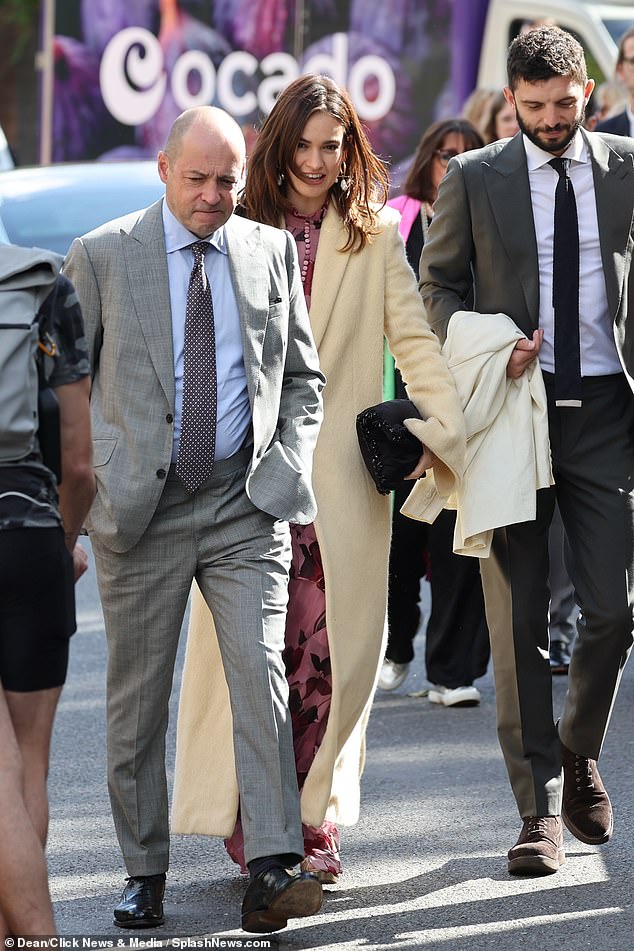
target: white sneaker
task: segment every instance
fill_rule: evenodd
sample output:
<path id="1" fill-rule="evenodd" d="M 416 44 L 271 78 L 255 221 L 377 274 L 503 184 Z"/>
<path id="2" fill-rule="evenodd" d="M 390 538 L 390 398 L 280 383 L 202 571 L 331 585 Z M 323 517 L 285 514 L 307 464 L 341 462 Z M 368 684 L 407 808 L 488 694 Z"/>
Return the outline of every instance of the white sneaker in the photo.
<path id="1" fill-rule="evenodd" d="M 455 688 L 450 688 L 436 685 L 431 687 L 428 693 L 428 698 L 430 702 L 444 705 L 445 706 L 474 706 L 480 704 L 481 694 L 475 686 L 463 686 Z"/>
<path id="2" fill-rule="evenodd" d="M 396 689 L 403 684 L 408 675 L 410 663 L 400 664 L 385 658 L 383 662 L 379 677 L 377 684 L 378 688 L 385 691 L 391 691 Z"/>

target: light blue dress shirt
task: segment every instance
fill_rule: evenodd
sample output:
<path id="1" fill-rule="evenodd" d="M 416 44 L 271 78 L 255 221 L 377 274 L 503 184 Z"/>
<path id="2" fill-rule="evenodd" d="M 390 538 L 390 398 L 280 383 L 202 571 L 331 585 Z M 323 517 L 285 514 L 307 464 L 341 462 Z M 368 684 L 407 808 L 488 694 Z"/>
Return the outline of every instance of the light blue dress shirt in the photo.
<path id="1" fill-rule="evenodd" d="M 243 355 L 239 310 L 232 282 L 224 226 L 207 238 L 211 245 L 205 256 L 205 270 L 211 289 L 214 315 L 217 375 L 217 421 L 215 451 L 215 459 L 228 458 L 240 449 L 244 442 L 251 423 L 251 409 L 249 401 Z M 174 439 L 171 462 L 176 462 L 181 431 L 185 326 L 187 292 L 194 258 L 190 245 L 199 239 L 185 228 L 173 215 L 163 199 L 163 222 L 166 247 L 171 308 L 175 387 Z"/>

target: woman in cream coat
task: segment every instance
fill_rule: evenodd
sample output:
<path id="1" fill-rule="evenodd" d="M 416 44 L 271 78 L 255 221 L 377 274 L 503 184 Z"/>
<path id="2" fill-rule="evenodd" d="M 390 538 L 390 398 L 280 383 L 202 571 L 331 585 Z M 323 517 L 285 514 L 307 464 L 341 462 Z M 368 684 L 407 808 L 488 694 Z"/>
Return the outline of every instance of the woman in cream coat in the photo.
<path id="1" fill-rule="evenodd" d="M 314 458 L 313 482 L 319 510 L 313 527 L 293 527 L 293 549 L 285 657 L 289 681 L 306 853 L 303 869 L 314 870 L 324 882 L 334 882 L 340 870 L 338 824 L 353 824 L 358 818 L 365 727 L 385 646 L 390 516 L 390 498 L 379 495 L 365 467 L 357 443 L 355 422 L 358 412 L 381 401 L 384 336 L 423 420 L 410 423 L 421 442 L 421 461 L 410 477 L 417 478 L 428 468 L 441 494 L 451 495 L 462 472 L 465 439 L 464 424 L 458 397 L 435 335 L 430 330 L 398 229 L 399 215 L 385 206 L 388 178 L 384 167 L 371 150 L 347 93 L 325 76 L 304 75 L 285 89 L 265 121 L 251 156 L 243 203 L 247 216 L 288 229 L 296 236 L 306 299 L 326 385 L 324 392 L 324 418 Z M 211 616 L 197 590 L 193 602 L 179 714 L 172 831 L 231 837 L 227 848 L 236 861 L 241 861 L 238 791 L 233 760 L 229 702 Z M 410 512 L 416 510 L 417 483 L 410 500 Z"/>

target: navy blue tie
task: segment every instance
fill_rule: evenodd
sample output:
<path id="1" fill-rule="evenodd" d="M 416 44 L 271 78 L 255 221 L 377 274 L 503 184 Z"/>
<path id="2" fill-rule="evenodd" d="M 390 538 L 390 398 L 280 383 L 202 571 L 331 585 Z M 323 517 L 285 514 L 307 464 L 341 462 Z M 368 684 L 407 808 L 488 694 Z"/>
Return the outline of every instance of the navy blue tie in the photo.
<path id="1" fill-rule="evenodd" d="M 579 332 L 579 239 L 577 210 L 573 186 L 567 171 L 568 160 L 557 157 L 548 162 L 559 175 L 555 195 L 553 261 L 554 352 L 555 356 L 555 398 L 557 406 L 581 406 L 582 393 Z"/>

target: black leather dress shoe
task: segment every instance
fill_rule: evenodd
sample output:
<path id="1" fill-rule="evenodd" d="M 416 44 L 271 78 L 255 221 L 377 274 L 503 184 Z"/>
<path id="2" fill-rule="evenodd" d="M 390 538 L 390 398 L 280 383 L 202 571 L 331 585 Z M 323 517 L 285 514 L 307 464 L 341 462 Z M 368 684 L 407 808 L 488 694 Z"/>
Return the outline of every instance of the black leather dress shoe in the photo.
<path id="1" fill-rule="evenodd" d="M 131 877 L 127 879 L 120 901 L 114 909 L 114 924 L 120 927 L 129 928 L 149 928 L 164 925 L 163 903 L 166 875 L 163 873 L 150 876 Z"/>
<path id="2" fill-rule="evenodd" d="M 284 929 L 289 918 L 304 917 L 315 914 L 321 908 L 323 897 L 321 884 L 315 875 L 307 872 L 291 873 L 282 868 L 273 868 L 259 874 L 249 883 L 242 905 L 242 929 L 248 932 L 269 933 Z"/>
<path id="3" fill-rule="evenodd" d="M 560 641 L 553 641 L 550 645 L 549 656 L 550 654 L 550 665 L 551 673 L 555 675 L 567 675 L 570 661 L 570 653 L 566 644 Z"/>

